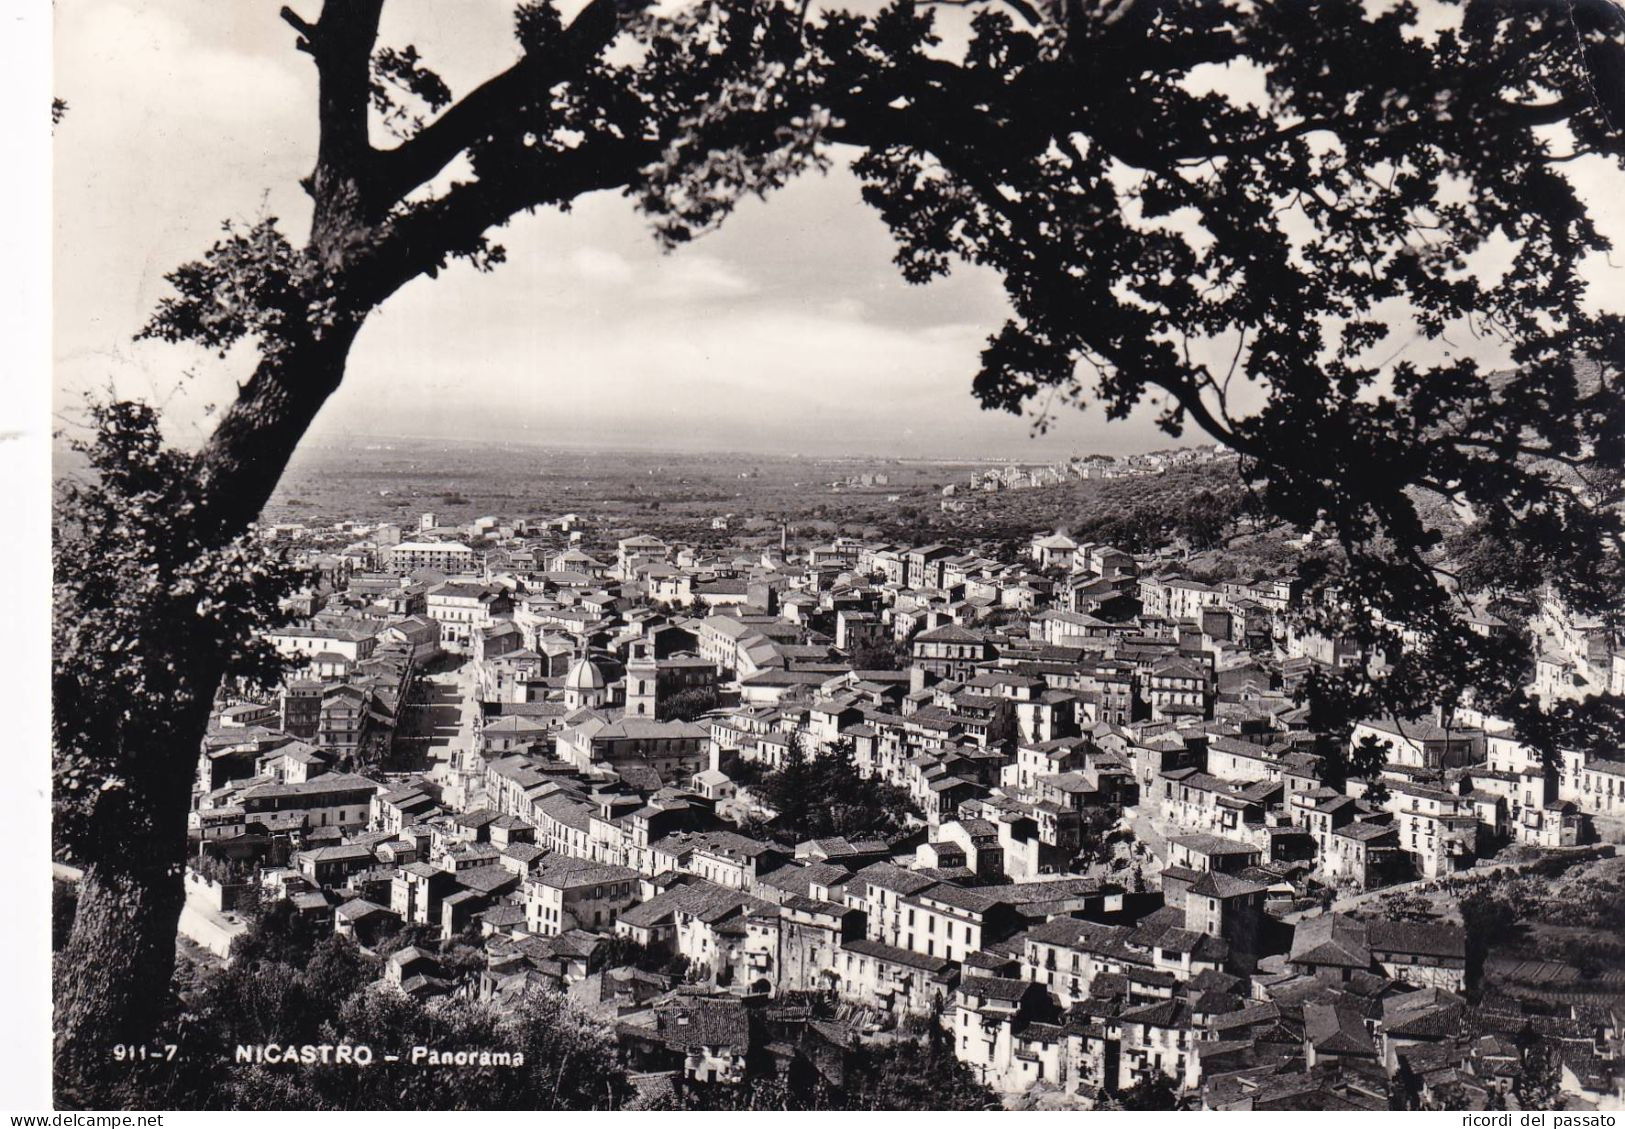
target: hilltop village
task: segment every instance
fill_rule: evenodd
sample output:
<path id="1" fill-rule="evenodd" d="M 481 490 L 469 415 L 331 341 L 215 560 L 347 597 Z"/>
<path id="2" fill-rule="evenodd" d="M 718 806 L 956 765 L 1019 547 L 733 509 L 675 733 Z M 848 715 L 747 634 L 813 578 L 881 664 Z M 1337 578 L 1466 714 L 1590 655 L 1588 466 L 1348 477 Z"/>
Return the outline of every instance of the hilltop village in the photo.
<path id="1" fill-rule="evenodd" d="M 640 1090 L 705 1092 L 794 1068 L 838 1076 L 844 1056 L 877 1039 L 933 1038 L 1010 1106 L 1105 1107 L 1134 1095 L 1206 1109 L 1513 1108 L 1543 1087 L 1551 1106 L 1616 1108 L 1625 1089 L 1620 1023 L 1625 984 L 1567 962 L 1496 955 L 1495 938 L 1464 926 L 1463 899 L 1494 880 L 1609 865 L 1625 824 L 1625 763 L 1574 751 L 1548 766 L 1492 716 L 1367 717 L 1347 739 L 1386 747 L 1383 772 L 1331 786 L 1295 688 L 1314 670 L 1359 660 L 1350 645 L 1297 626 L 1308 590 L 1292 570 L 1213 584 L 1191 577 L 1176 550 L 1140 555 L 1039 530 L 1018 561 L 983 557 L 984 546 L 770 541 L 719 552 L 596 527 L 574 516 L 442 527 L 427 513 L 414 530 L 388 524 L 269 528 L 311 575 L 272 641 L 290 663 L 277 691 L 223 694 L 198 760 L 183 936 L 225 960 L 266 901 L 382 956 L 377 992 L 475 997 L 500 1009 L 535 991 L 560 991 L 603 1020 Z M 1546 600 L 1534 693 L 1569 696 L 1625 683 L 1625 657 L 1599 627 Z M 1506 625 L 1485 611 L 1473 629 L 1490 634 Z"/>

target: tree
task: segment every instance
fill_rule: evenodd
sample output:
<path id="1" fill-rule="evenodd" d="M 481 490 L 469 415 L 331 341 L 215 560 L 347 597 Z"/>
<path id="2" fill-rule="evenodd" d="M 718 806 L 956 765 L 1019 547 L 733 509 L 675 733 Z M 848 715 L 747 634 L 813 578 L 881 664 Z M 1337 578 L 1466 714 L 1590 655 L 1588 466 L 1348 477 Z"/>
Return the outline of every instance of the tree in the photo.
<path id="1" fill-rule="evenodd" d="M 848 1072 L 845 1101 L 838 1108 L 873 1110 L 984 1110 L 1000 1108 L 999 1095 L 976 1079 L 969 1068 L 934 1036 L 940 1029 L 934 1025 L 926 1047 L 914 1042 L 897 1042 L 882 1047 L 864 1048 Z"/>
<path id="2" fill-rule="evenodd" d="M 836 740 L 815 762 L 812 785 L 814 798 L 813 810 L 825 818 L 827 830 L 819 829 L 820 833 L 852 839 L 892 839 L 904 830 L 906 814 L 920 814 L 906 790 L 879 780 L 865 778 L 859 774 L 855 760 L 855 743 L 850 737 Z"/>
<path id="3" fill-rule="evenodd" d="M 413 999 L 380 985 L 381 963 L 346 938 L 301 928 L 283 902 L 266 908 L 239 940 L 229 967 L 211 971 L 164 1017 L 164 1038 L 178 1047 L 175 1057 L 113 1075 L 100 1094 L 123 1108 L 151 1106 L 210 1109 L 543 1108 L 586 1109 L 623 1105 L 630 1089 L 615 1056 L 611 1031 L 576 1009 L 561 993 L 534 990 L 501 1011 L 467 998 Z M 237 1045 L 346 1045 L 371 1046 L 375 1061 L 366 1067 L 318 1062 L 220 1064 Z M 523 1065 L 473 1062 L 454 1069 L 435 1069 L 410 1060 L 412 1047 L 523 1055 Z M 385 1053 L 401 1055 L 400 1063 L 388 1063 Z"/>
<path id="4" fill-rule="evenodd" d="M 1172 1111 L 1180 1108 L 1180 1099 L 1168 1077 L 1158 1072 L 1121 1092 L 1116 1099 L 1116 1107 L 1126 1111 Z"/>
<path id="5" fill-rule="evenodd" d="M 1480 983 L 1484 963 L 1493 946 L 1514 944 L 1520 932 L 1520 916 L 1515 906 L 1492 889 L 1475 891 L 1462 898 L 1459 907 L 1467 941 L 1466 960 L 1468 985 L 1476 988 Z"/>
<path id="6" fill-rule="evenodd" d="M 1556 1105 L 1562 1095 L 1561 1061 L 1547 1042 L 1538 1039 L 1522 1050 L 1520 1071 L 1513 1088 L 1521 1110 L 1549 1109 Z"/>
<path id="7" fill-rule="evenodd" d="M 240 536 L 218 545 L 197 532 L 187 461 L 161 444 L 155 413 L 136 404 L 92 407 L 96 439 L 79 445 L 96 483 L 66 482 L 57 495 L 53 644 L 53 833 L 64 854 L 83 863 L 71 929 L 61 952 L 56 989 L 60 1053 L 77 1047 L 83 1066 L 105 1066 L 107 1045 L 120 1042 L 145 1043 L 169 1011 L 167 995 L 183 893 L 180 874 L 188 853 L 186 819 L 195 753 L 222 671 L 267 680 L 280 668 L 260 629 L 278 620 L 277 600 L 292 589 L 293 574 Z M 67 1077 L 59 1093 L 75 1090 L 77 1070 Z"/>
<path id="8" fill-rule="evenodd" d="M 1328 784 L 1340 790 L 1351 779 L 1363 780 L 1367 786 L 1365 796 L 1372 804 L 1379 805 L 1385 802 L 1388 796 L 1388 790 L 1382 775 L 1391 751 L 1389 745 L 1381 739 L 1369 734 L 1350 746 L 1335 734 L 1325 734 L 1317 740 L 1316 749 L 1321 758 L 1321 777 Z"/>
<path id="9" fill-rule="evenodd" d="M 854 670 L 905 670 L 912 660 L 907 643 L 881 638 L 872 638 L 856 644 L 850 649 L 850 659 Z"/>
<path id="10" fill-rule="evenodd" d="M 777 769 L 763 777 L 756 790 L 762 801 L 776 812 L 775 826 L 787 828 L 798 828 L 806 825 L 815 802 L 811 794 L 813 774 L 800 733 L 791 733 L 783 760 Z"/>
<path id="11" fill-rule="evenodd" d="M 53 953 L 62 948 L 70 932 L 76 908 L 77 892 L 73 884 L 65 881 L 53 879 L 51 902 L 51 932 Z"/>
<path id="12" fill-rule="evenodd" d="M 1572 158 L 1619 158 L 1625 95 L 1621 15 L 1605 0 L 1539 6 L 1481 0 L 1464 6 L 1459 29 L 1421 37 L 1409 4 L 1371 13 L 1353 0 L 1267 5 L 1217 0 L 985 0 L 960 58 L 938 52 L 930 5 L 901 0 L 868 17 L 761 0 L 705 0 L 670 17 L 647 14 L 643 0 L 591 0 L 568 24 L 547 0 L 517 5 L 518 62 L 457 100 L 413 48 L 377 48 L 382 0 L 325 0 L 318 20 L 283 10 L 317 69 L 319 131 L 308 240 L 295 247 L 274 218 L 228 228 L 200 260 L 181 266 L 146 332 L 157 339 L 255 351 L 259 363 L 196 457 L 144 449 L 161 524 L 132 512 L 127 538 L 105 530 L 89 544 L 116 550 L 107 579 L 78 566 L 58 589 L 56 794 L 78 800 L 59 842 L 85 869 L 57 1004 L 57 1073 L 98 1062 L 105 1042 L 145 1040 L 152 992 L 169 983 L 190 764 L 220 678 L 259 661 L 241 652 L 259 607 L 270 576 L 243 541 L 309 424 L 342 380 L 350 349 L 370 313 L 408 282 L 461 259 L 487 271 L 504 259 L 487 234 L 519 213 L 601 190 L 630 190 L 674 246 L 718 224 L 739 200 L 830 162 L 830 144 L 856 145 L 865 198 L 896 233 L 904 278 L 923 282 L 959 260 L 987 265 L 1003 276 L 1014 316 L 988 343 L 973 388 L 985 406 L 1020 412 L 1036 395 L 1082 402 L 1086 373 L 1111 419 L 1158 393 L 1171 433 L 1193 421 L 1243 456 L 1246 478 L 1272 514 L 1299 529 L 1327 528 L 1349 561 L 1341 599 L 1320 614 L 1372 651 L 1399 653 L 1395 621 L 1427 637 L 1377 680 L 1355 670 L 1349 691 L 1311 702 L 1315 723 L 1332 730 L 1373 707 L 1408 715 L 1472 691 L 1549 749 L 1565 732 L 1613 727 L 1618 704 L 1592 698 L 1553 728 L 1506 673 L 1514 648 L 1466 632 L 1427 555 L 1439 536 L 1420 521 L 1411 491 L 1433 491 L 1473 510 L 1490 534 L 1524 545 L 1576 609 L 1617 617 L 1620 601 L 1621 320 L 1590 305 L 1577 261 L 1606 246 L 1562 171 Z M 1516 369 L 1491 379 L 1470 360 L 1394 361 L 1388 312 L 1397 307 L 1420 335 L 1499 334 Z M 1249 104 L 1204 87 L 1204 76 L 1227 69 L 1261 76 L 1265 96 Z M 1504 240 L 1509 269 L 1481 272 L 1472 256 Z M 1229 395 L 1237 374 L 1265 403 L 1249 415 Z M 114 473 L 108 505 L 139 505 Z M 387 149 L 372 144 L 374 122 L 402 137 Z"/>
<path id="13" fill-rule="evenodd" d="M 854 743 L 849 739 L 838 740 L 817 757 L 807 757 L 801 735 L 793 734 L 781 768 L 765 775 L 755 789 L 761 800 L 777 813 L 771 824 L 762 829 L 764 833 L 789 843 L 828 837 L 892 839 L 903 830 L 907 813 L 918 812 L 905 790 L 881 781 L 863 778 L 856 769 Z"/>
<path id="14" fill-rule="evenodd" d="M 693 688 L 681 691 L 660 703 L 658 712 L 661 720 L 694 721 L 717 706 L 717 693 L 714 686 L 706 686 Z"/>
<path id="15" fill-rule="evenodd" d="M 641 944 L 626 936 L 617 935 L 610 937 L 603 961 L 605 967 L 613 968 L 630 966 L 649 972 L 669 971 L 679 979 L 687 974 L 687 960 L 680 954 L 670 954 Z M 682 961 L 681 967 L 676 964 L 677 959 Z"/>
<path id="16" fill-rule="evenodd" d="M 1205 489 L 1196 494 L 1180 511 L 1175 522 L 1180 536 L 1184 537 L 1192 549 L 1201 550 L 1213 548 L 1222 543 L 1225 532 L 1234 518 L 1237 506 L 1235 498 L 1223 498 Z"/>
<path id="17" fill-rule="evenodd" d="M 999 1094 L 976 1080 L 970 1068 L 953 1056 L 951 1038 L 942 1033 L 940 998 L 926 1024 L 926 1037 L 921 1041 L 906 1039 L 880 1044 L 858 1042 L 846 1048 L 838 1085 L 814 1066 L 806 1054 L 797 1054 L 783 1067 L 767 1054 L 747 1068 L 747 1082 L 738 1086 L 691 1086 L 680 1092 L 668 1108 L 723 1110 L 983 1110 L 1000 1108 Z"/>

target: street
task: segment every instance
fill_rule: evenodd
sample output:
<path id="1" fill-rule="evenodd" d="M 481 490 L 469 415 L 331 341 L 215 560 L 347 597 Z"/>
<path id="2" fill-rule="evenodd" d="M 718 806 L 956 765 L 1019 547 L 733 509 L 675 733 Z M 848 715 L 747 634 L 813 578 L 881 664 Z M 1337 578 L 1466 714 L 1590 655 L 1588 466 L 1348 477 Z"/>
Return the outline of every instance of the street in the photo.
<path id="1" fill-rule="evenodd" d="M 472 663 L 465 663 L 455 669 L 424 676 L 402 722 L 402 728 L 396 739 L 394 760 L 399 767 L 407 771 L 428 772 L 440 763 L 452 761 L 457 753 L 473 750 L 478 712 Z"/>

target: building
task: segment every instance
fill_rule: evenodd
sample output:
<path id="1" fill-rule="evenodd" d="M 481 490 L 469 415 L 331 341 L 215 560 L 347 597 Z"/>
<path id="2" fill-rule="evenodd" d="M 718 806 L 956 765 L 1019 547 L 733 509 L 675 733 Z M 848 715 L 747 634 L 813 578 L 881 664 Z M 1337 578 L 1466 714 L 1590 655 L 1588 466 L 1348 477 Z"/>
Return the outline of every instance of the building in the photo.
<path id="1" fill-rule="evenodd" d="M 572 929 L 605 930 L 613 927 L 616 914 L 639 901 L 638 873 L 625 867 L 590 863 L 571 859 L 541 868 L 523 882 L 526 930 L 539 936 L 556 936 Z"/>
<path id="2" fill-rule="evenodd" d="M 419 570 L 428 570 L 450 575 L 459 575 L 474 572 L 477 566 L 477 555 L 473 549 L 459 542 L 404 541 L 389 547 L 382 553 L 384 570 L 403 575 Z"/>
<path id="3" fill-rule="evenodd" d="M 488 585 L 473 583 L 447 582 L 430 589 L 426 598 L 426 616 L 440 625 L 440 647 L 454 653 L 467 653 L 473 650 L 475 637 L 495 625 L 499 619 L 513 615 L 512 599 L 505 593 Z"/>
<path id="4" fill-rule="evenodd" d="M 332 773 L 299 783 L 270 783 L 254 785 L 243 791 L 238 801 L 243 810 L 245 824 L 261 824 L 270 832 L 301 832 L 308 829 L 330 827 L 342 830 L 360 830 L 368 825 L 374 795 L 386 790 L 384 786 L 361 776 L 345 773 Z"/>

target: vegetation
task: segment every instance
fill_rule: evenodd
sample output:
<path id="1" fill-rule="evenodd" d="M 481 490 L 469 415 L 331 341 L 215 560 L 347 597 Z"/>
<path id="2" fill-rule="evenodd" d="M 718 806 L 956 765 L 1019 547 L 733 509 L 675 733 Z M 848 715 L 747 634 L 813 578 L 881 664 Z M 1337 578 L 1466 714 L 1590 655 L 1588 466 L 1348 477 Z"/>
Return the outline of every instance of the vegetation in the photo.
<path id="1" fill-rule="evenodd" d="M 616 1059 L 610 1034 L 555 993 L 535 992 L 513 1010 L 500 1013 L 466 996 L 420 1001 L 377 986 L 383 963 L 348 940 L 301 920 L 284 901 L 256 913 L 250 930 L 238 939 L 229 967 L 196 971 L 183 964 L 157 1021 L 159 1040 L 178 1047 L 173 1060 L 143 1062 L 103 1074 L 97 1089 L 59 1092 L 58 1103 L 69 1107 L 224 1109 L 599 1109 L 622 1105 L 630 1091 Z M 236 1063 L 236 1046 L 368 1045 L 376 1057 L 367 1068 L 331 1063 Z M 413 1046 L 522 1055 L 524 1066 L 473 1066 L 439 1070 L 409 1062 Z M 399 947 L 422 938 L 403 929 Z M 383 1062 L 384 1053 L 401 1054 L 401 1063 Z"/>
<path id="2" fill-rule="evenodd" d="M 1173 1111 L 1182 1108 L 1180 1098 L 1173 1085 L 1166 1075 L 1159 1072 L 1132 1087 L 1119 1093 L 1113 1104 L 1114 1108 L 1129 1111 Z"/>
<path id="3" fill-rule="evenodd" d="M 718 699 L 715 687 L 698 687 L 681 691 L 660 703 L 658 710 L 660 720 L 693 721 L 716 708 Z"/>
<path id="4" fill-rule="evenodd" d="M 617 934 L 609 938 L 604 958 L 605 967 L 632 967 L 649 972 L 664 973 L 681 982 L 688 975 L 690 964 L 689 959 L 680 953 L 671 954 L 642 945 L 629 937 Z"/>
<path id="5" fill-rule="evenodd" d="M 847 1080 L 848 1103 L 839 1108 L 867 1110 L 982 1110 L 999 1108 L 999 1095 L 975 1079 L 969 1068 L 952 1055 L 939 1026 L 933 1026 L 925 1046 L 915 1042 L 897 1042 L 882 1047 L 866 1048 Z"/>
<path id="6" fill-rule="evenodd" d="M 1467 948 L 1467 977 L 1469 985 L 1482 985 L 1484 961 L 1493 947 L 1508 944 L 1516 937 L 1520 916 L 1518 909 L 1494 892 L 1474 892 L 1460 902 L 1460 910 L 1464 925 Z"/>
<path id="7" fill-rule="evenodd" d="M 74 883 L 53 879 L 51 889 L 51 941 L 53 954 L 65 944 L 71 930 L 77 902 L 77 892 Z"/>
<path id="8" fill-rule="evenodd" d="M 778 815 L 761 830 L 782 843 L 792 844 L 816 838 L 843 837 L 850 839 L 894 839 L 905 830 L 907 814 L 921 814 L 904 789 L 860 776 L 854 762 L 854 743 L 849 739 L 840 739 L 822 754 L 809 758 L 799 738 L 792 740 L 781 768 L 764 776 L 754 789 L 755 795 Z"/>
<path id="9" fill-rule="evenodd" d="M 1523 1049 L 1521 1067 L 1513 1092 L 1518 1101 L 1518 1108 L 1528 1110 L 1557 1108 L 1562 1098 L 1561 1075 L 1561 1063 L 1549 1046 L 1542 1042 Z"/>
<path id="10" fill-rule="evenodd" d="M 848 1051 L 838 1086 L 807 1069 L 793 1069 L 783 1074 L 763 1070 L 740 1087 L 714 1086 L 686 1088 L 662 1108 L 717 1110 L 868 1110 L 873 1111 L 984 1110 L 1001 1108 L 998 1094 L 975 1079 L 970 1069 L 953 1056 L 939 1028 L 933 1027 L 925 1041 L 901 1040 L 883 1045 L 862 1044 Z"/>
<path id="11" fill-rule="evenodd" d="M 1535 611 L 1539 584 L 1544 581 L 1544 570 L 1528 549 L 1520 545 L 1503 543 L 1482 526 L 1474 525 L 1456 530 L 1443 544 L 1443 553 L 1461 590 L 1484 599 L 1489 611 L 1519 627 L 1526 626 L 1528 618 Z"/>
<path id="12" fill-rule="evenodd" d="M 906 642 L 899 642 L 888 639 L 877 639 L 872 642 L 866 642 L 853 647 L 848 655 L 855 670 L 895 671 L 906 670 L 912 660 L 910 645 Z"/>
<path id="13" fill-rule="evenodd" d="M 108 1044 L 148 1042 L 154 1016 L 164 1014 L 182 900 L 180 864 L 188 855 L 186 815 L 198 748 L 220 680 L 229 676 L 269 684 L 280 671 L 280 662 L 260 631 L 283 619 L 277 605 L 299 578 L 256 543 L 240 535 L 222 543 L 204 529 L 188 458 L 162 445 L 156 412 L 139 404 L 91 405 L 95 436 L 77 446 L 95 481 L 67 480 L 57 489 L 53 565 L 53 835 L 58 856 L 83 867 L 73 922 L 55 986 L 57 1012 L 87 1026 L 93 1040 L 76 1048 L 59 1039 L 60 1069 L 104 1068 Z"/>

